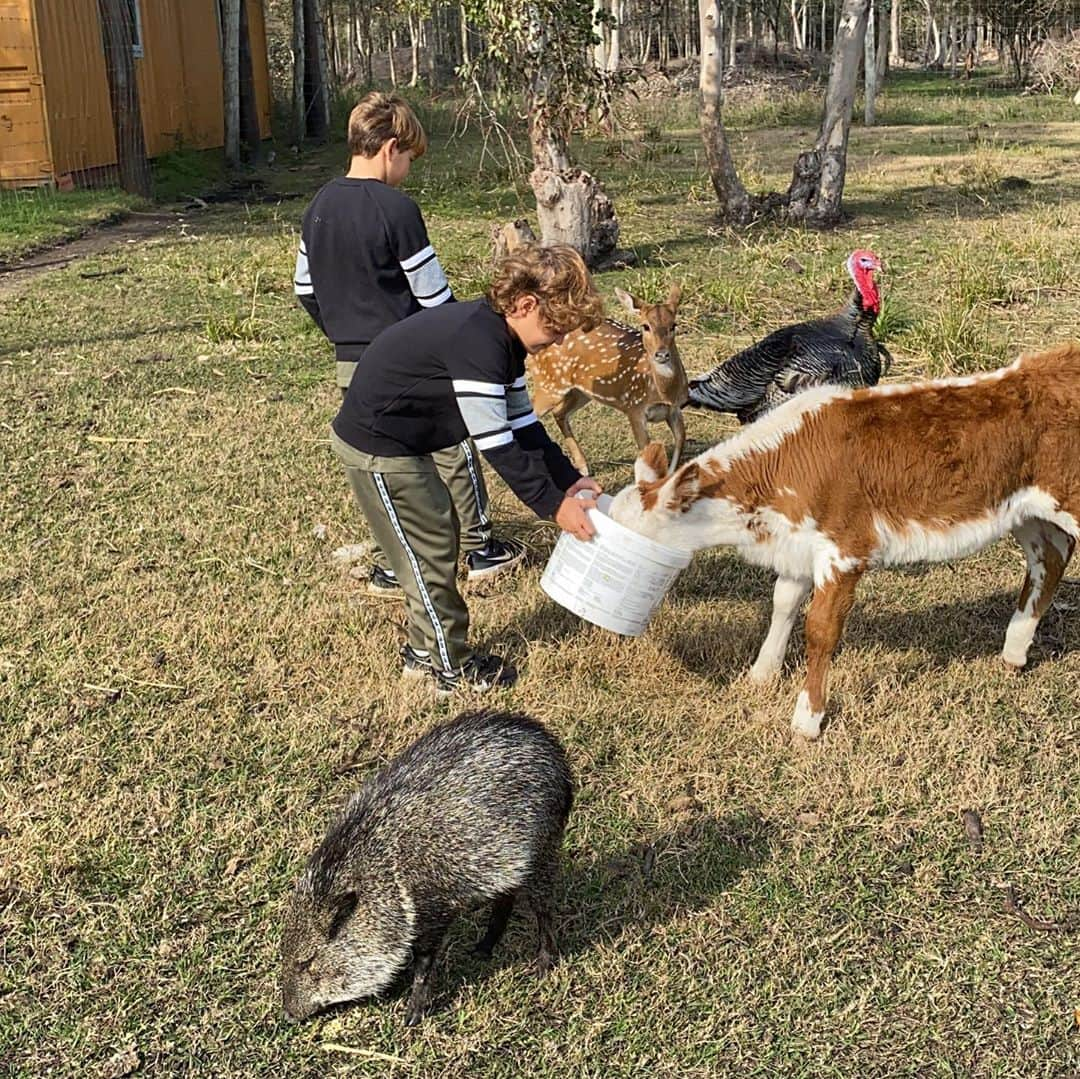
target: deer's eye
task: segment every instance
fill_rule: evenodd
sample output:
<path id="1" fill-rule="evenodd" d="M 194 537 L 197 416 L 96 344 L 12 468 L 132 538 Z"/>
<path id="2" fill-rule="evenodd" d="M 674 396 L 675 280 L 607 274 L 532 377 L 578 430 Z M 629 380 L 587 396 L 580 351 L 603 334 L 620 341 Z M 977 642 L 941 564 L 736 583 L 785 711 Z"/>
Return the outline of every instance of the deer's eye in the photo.
<path id="1" fill-rule="evenodd" d="M 651 332 L 651 328 L 650 327 L 647 323 L 643 323 L 642 325 L 642 329 L 646 332 Z"/>

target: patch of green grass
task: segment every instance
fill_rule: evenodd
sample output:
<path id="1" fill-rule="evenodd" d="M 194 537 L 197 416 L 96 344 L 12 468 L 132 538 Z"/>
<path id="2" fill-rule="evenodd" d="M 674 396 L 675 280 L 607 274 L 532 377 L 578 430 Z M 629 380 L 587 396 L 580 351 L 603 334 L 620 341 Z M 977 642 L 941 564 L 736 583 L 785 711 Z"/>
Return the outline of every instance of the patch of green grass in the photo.
<path id="1" fill-rule="evenodd" d="M 161 155 L 152 161 L 152 181 L 155 200 L 164 203 L 183 201 L 199 195 L 221 184 L 227 176 L 222 149 L 199 150 L 179 148 Z"/>
<path id="2" fill-rule="evenodd" d="M 31 251 L 78 236 L 91 227 L 116 219 L 140 204 L 140 200 L 117 189 L 83 190 L 61 193 L 50 187 L 8 190 L 0 189 L 0 263 L 13 260 Z"/>

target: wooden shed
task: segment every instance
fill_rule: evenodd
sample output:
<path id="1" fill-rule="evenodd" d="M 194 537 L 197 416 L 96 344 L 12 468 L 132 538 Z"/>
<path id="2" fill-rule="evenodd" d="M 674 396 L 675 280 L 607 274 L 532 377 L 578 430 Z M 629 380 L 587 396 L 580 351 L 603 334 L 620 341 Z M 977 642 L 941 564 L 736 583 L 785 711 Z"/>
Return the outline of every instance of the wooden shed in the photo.
<path id="1" fill-rule="evenodd" d="M 117 156 L 98 0 L 0 0 L 0 186 L 48 184 L 70 173 L 78 183 L 112 175 Z M 224 145 L 223 84 L 219 0 L 126 0 L 131 9 L 132 45 L 146 151 L 152 157 L 180 147 L 202 149 Z M 243 89 L 252 94 L 261 138 L 269 137 L 271 108 L 263 0 L 244 0 L 250 58 L 251 84 Z"/>

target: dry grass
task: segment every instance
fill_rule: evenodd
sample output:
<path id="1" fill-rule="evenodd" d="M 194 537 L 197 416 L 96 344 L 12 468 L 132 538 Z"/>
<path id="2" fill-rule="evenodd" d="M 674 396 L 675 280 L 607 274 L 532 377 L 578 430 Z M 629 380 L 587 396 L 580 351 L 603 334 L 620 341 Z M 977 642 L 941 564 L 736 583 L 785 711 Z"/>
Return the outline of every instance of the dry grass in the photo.
<path id="1" fill-rule="evenodd" d="M 94 268 L 130 267 L 120 278 L 81 279 L 74 268 L 28 282 L 1 311 L 0 532 L 0 1060 L 17 1076 L 103 1074 L 132 1045 L 146 1073 L 429 1076 L 1066 1075 L 1077 1070 L 1077 934 L 1034 931 L 1003 910 L 1001 887 L 1011 883 L 1032 914 L 1058 920 L 1080 909 L 1080 617 L 1080 583 L 1067 580 L 1035 643 L 1033 670 L 1011 678 L 996 659 L 1022 567 L 1009 543 L 951 567 L 869 577 L 836 664 L 829 726 L 819 745 L 796 744 L 786 730 L 802 657 L 775 688 L 755 688 L 743 674 L 765 627 L 770 580 L 721 551 L 697 558 L 645 639 L 624 641 L 583 625 L 544 598 L 535 583 L 555 536 L 494 483 L 500 528 L 527 541 L 535 558 L 515 581 L 472 598 L 476 640 L 514 656 L 524 672 L 519 686 L 494 702 L 535 712 L 567 742 L 581 787 L 567 842 L 561 967 L 542 984 L 527 976 L 530 936 L 520 920 L 490 969 L 466 956 L 467 926 L 455 933 L 440 985 L 438 1014 L 413 1034 L 402 1028 L 403 1000 L 361 1005 L 297 1028 L 280 1023 L 275 966 L 281 897 L 333 808 L 365 772 L 452 710 L 397 682 L 398 607 L 369 601 L 327 561 L 330 548 L 358 537 L 361 523 L 323 440 L 336 402 L 327 350 L 291 300 L 289 274 L 301 204 L 204 212 L 164 238 L 95 259 Z M 644 267 L 600 281 L 655 292 L 672 277 L 687 283 L 684 355 L 695 370 L 780 322 L 830 309 L 845 291 L 839 264 L 848 248 L 871 244 L 888 258 L 893 348 L 903 375 L 991 366 L 1021 349 L 1078 333 L 1076 124 L 1001 126 L 989 143 L 952 128 L 858 132 L 851 163 L 852 228 L 837 234 L 715 233 L 693 135 L 674 131 L 662 161 L 602 166 Z M 434 143 L 413 183 L 459 294 L 483 283 L 489 222 L 512 215 L 519 194 L 476 177 L 475 146 Z M 622 419 L 593 405 L 578 428 L 605 485 L 627 481 L 633 444 Z M 738 150 L 765 179 L 783 179 L 798 132 L 745 133 Z M 982 852 L 969 849 L 959 816 L 975 807 L 987 829 Z M 309 191 L 337 166 L 336 150 L 321 168 L 274 178 Z M 702 447 L 727 431 L 724 421 L 693 415 L 689 435 Z M 994 186 L 995 172 L 1032 181 L 1020 192 Z M 782 264 L 791 254 L 807 269 L 795 277 Z"/>

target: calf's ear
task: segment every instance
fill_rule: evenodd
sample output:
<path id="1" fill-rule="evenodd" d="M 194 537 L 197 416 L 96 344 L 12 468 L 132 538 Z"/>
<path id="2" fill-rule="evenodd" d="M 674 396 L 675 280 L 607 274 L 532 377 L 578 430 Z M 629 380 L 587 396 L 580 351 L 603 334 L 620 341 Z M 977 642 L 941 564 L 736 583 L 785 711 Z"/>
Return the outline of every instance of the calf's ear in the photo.
<path id="1" fill-rule="evenodd" d="M 700 471 L 697 462 L 692 461 L 676 472 L 671 484 L 671 492 L 668 503 L 669 508 L 674 511 L 685 512 L 700 496 Z"/>
<path id="2" fill-rule="evenodd" d="M 635 462 L 635 480 L 638 484 L 645 483 L 652 483 L 667 474 L 668 468 L 666 450 L 661 442 L 650 442 Z"/>

